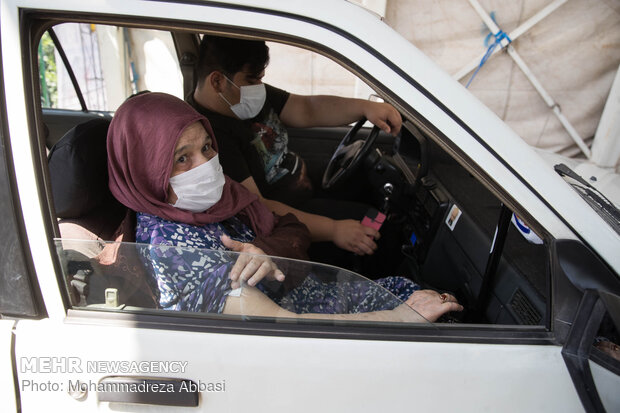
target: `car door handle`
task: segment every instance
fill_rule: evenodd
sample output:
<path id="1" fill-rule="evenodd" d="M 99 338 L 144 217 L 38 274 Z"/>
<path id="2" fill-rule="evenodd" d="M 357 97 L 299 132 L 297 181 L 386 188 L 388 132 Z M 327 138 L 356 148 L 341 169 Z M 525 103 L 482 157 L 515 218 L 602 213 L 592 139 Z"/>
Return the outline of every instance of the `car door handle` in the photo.
<path id="1" fill-rule="evenodd" d="M 143 404 L 173 406 L 194 407 L 199 405 L 199 386 L 192 380 L 176 378 L 145 377 L 131 376 L 107 376 L 100 380 L 97 387 L 97 395 L 99 402 Z"/>

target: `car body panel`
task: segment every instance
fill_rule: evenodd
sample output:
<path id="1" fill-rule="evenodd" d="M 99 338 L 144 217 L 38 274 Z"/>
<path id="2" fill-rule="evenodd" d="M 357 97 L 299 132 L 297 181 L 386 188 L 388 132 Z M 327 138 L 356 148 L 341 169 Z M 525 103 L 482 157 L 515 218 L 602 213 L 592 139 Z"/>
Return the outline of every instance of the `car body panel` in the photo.
<path id="1" fill-rule="evenodd" d="M 188 362 L 186 373 L 171 375 L 205 383 L 225 381 L 226 390 L 222 392 L 204 393 L 200 411 L 238 411 L 245 409 L 310 412 L 319 410 L 368 411 L 409 408 L 419 411 L 434 411 L 439 402 L 444 408 L 462 411 L 578 411 L 582 409 L 558 348 L 554 346 L 530 346 L 439 343 L 326 339 L 302 339 L 294 337 L 275 337 L 164 330 L 87 324 L 80 322 L 59 323 L 49 320 L 45 322 L 20 321 L 16 332 L 18 339 L 17 359 L 40 356 L 76 357 L 80 359 L 83 372 L 51 375 L 20 374 L 20 380 L 56 381 L 61 384 L 78 381 L 97 383 L 107 373 L 101 368 L 99 373 L 88 371 L 88 361 L 130 360 L 143 361 L 175 360 Z M 42 392 L 36 393 L 21 391 L 23 411 L 39 411 L 49 405 L 62 406 L 62 411 L 106 410 L 105 403 L 95 404 L 93 394 L 84 403 L 73 400 L 66 392 Z M 124 411 L 126 407 L 109 405 L 110 409 Z M 39 345 L 39 337 L 46 337 L 46 346 Z M 548 394 L 563 395 L 549 399 Z"/>
<path id="2" fill-rule="evenodd" d="M 593 379 L 596 386 L 601 397 L 601 401 L 606 411 L 611 412 L 620 411 L 620 398 L 613 395 L 617 394 L 617 389 L 620 388 L 620 377 L 616 374 L 613 373 L 594 362 L 590 361 L 589 365 L 592 371 Z"/>
<path id="3" fill-rule="evenodd" d="M 15 320 L 0 320 L 0 366 L 2 367 L 0 371 L 0 381 L 3 411 L 12 412 L 17 410 L 18 403 L 16 399 L 15 382 L 13 363 L 14 348 L 13 345 L 13 328 L 15 324 Z"/>

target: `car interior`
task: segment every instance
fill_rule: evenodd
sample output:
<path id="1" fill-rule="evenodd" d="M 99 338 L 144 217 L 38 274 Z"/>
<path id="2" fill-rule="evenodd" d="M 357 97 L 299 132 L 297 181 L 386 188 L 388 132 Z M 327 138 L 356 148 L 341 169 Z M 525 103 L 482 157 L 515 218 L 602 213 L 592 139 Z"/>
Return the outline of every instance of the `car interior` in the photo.
<path id="1" fill-rule="evenodd" d="M 389 275 L 403 275 L 424 287 L 453 294 L 466 309 L 462 313 L 445 315 L 437 322 L 537 326 L 549 326 L 550 258 L 545 233 L 526 240 L 522 228 L 537 227 L 535 223 L 523 223 L 527 215 L 511 209 L 501 201 L 496 191 L 471 172 L 477 167 L 461 159 L 457 160 L 445 150 L 432 126 L 403 113 L 403 127 L 399 135 L 395 137 L 363 125 L 363 120 L 352 126 L 327 128 L 289 129 L 289 148 L 304 158 L 314 185 L 324 197 L 343 198 L 366 204 L 387 216 L 381 230 L 390 232 L 380 266 L 371 267 L 374 272 L 389 269 Z M 102 241 L 128 241 L 127 232 L 131 232 L 132 214 L 112 197 L 108 190 L 105 145 L 107 129 L 113 113 L 88 109 L 85 104 L 81 111 L 42 107 L 40 121 L 48 154 L 48 180 L 52 210 L 58 224 L 55 230 L 60 259 L 73 305 L 78 308 L 106 301 L 106 289 L 113 288 L 119 292 L 110 302 L 136 307 L 157 308 L 156 300 L 145 278 L 145 270 L 138 259 L 120 253 L 116 244 L 106 244 Z M 181 65 L 195 57 L 199 37 L 194 32 L 172 33 Z M 41 35 L 48 30 L 58 53 L 70 73 L 70 63 L 61 51 L 62 45 L 49 26 L 42 26 Z M 193 83 L 185 77 L 184 84 L 187 92 Z M 79 245 L 68 241 L 76 239 L 89 241 Z M 76 93 L 81 93 L 76 80 Z"/>

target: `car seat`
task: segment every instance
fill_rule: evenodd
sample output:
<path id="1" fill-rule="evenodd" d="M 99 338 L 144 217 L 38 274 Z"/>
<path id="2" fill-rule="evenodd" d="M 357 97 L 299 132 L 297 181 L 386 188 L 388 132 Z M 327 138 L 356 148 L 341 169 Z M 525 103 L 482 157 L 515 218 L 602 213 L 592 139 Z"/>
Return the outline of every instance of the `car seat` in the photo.
<path id="1" fill-rule="evenodd" d="M 72 128 L 50 149 L 48 160 L 52 193 L 61 239 L 57 245 L 72 302 L 76 307 L 106 302 L 106 288 L 114 288 L 118 291 L 117 302 L 125 305 L 152 308 L 157 306 L 157 300 L 152 288 L 148 285 L 146 268 L 139 256 L 136 244 L 119 244 L 135 242 L 135 213 L 118 202 L 108 189 L 107 154 L 106 141 L 110 120 L 102 118 L 87 121 Z M 104 241 L 118 241 L 108 244 Z"/>

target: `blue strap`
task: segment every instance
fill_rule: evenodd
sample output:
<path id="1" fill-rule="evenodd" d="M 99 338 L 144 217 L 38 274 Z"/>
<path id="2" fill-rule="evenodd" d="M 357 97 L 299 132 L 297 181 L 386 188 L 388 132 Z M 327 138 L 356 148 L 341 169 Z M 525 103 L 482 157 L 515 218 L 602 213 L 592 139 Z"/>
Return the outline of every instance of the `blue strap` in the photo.
<path id="1" fill-rule="evenodd" d="M 510 45 L 512 41 L 506 33 L 500 30 L 495 34 L 494 33 L 495 40 L 488 48 L 485 54 L 481 60 L 478 66 L 467 83 L 466 88 L 468 88 L 471 83 L 478 72 L 481 68 L 486 62 L 493 52 L 495 48 L 499 45 L 501 46 L 501 41 L 506 39 Z"/>

